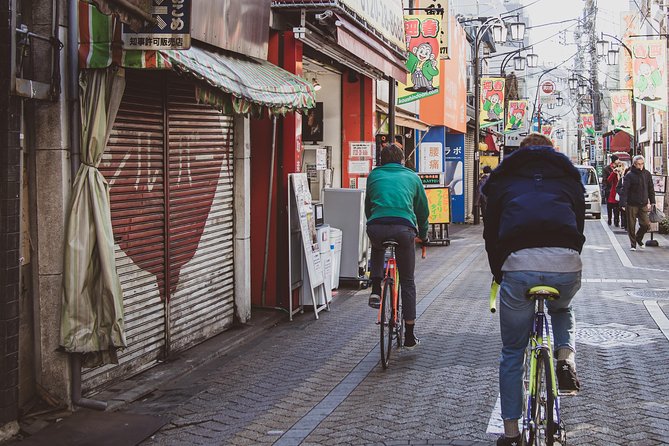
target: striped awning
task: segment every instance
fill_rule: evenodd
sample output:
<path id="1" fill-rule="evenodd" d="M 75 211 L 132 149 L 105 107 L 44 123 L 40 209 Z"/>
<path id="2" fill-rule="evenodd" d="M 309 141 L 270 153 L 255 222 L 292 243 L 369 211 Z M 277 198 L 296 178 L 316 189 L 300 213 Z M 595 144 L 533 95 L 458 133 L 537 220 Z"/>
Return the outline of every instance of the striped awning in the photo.
<path id="1" fill-rule="evenodd" d="M 93 4 L 79 0 L 79 68 L 105 68 L 113 64 L 128 68 L 155 69 L 171 69 L 196 79 L 196 99 L 229 113 L 251 114 L 258 117 L 266 109 L 269 113 L 282 115 L 288 112 L 302 111 L 315 107 L 315 92 L 311 83 L 267 61 L 227 51 L 194 45 L 188 50 L 157 50 L 153 51 L 123 50 L 121 42 L 121 26 L 117 18 L 104 15 Z"/>

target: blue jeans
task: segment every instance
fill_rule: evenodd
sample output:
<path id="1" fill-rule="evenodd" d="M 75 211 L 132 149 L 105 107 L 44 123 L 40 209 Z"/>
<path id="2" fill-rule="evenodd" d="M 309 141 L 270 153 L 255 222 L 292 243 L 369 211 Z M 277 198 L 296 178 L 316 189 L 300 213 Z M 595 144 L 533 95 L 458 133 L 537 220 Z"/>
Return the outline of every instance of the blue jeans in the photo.
<path id="1" fill-rule="evenodd" d="M 517 272 L 505 272 L 500 287 L 500 324 L 503 347 L 500 359 L 499 378 L 502 419 L 507 420 L 519 419 L 522 415 L 522 388 L 524 352 L 528 344 L 534 316 L 535 304 L 524 296 L 531 287 L 539 285 L 552 286 L 560 291 L 560 298 L 555 301 L 547 302 L 548 312 L 551 317 L 554 349 L 567 348 L 575 351 L 575 321 L 573 309 L 570 304 L 572 299 L 581 286 L 581 273 L 565 273 L 521 271 Z"/>

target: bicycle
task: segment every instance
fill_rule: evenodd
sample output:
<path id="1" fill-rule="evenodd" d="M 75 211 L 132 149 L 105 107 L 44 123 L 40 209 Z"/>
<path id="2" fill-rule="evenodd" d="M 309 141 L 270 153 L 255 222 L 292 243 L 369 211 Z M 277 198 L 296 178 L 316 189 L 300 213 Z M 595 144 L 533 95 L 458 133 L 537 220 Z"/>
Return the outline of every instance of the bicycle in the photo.
<path id="1" fill-rule="evenodd" d="M 399 298 L 400 294 L 400 289 L 399 272 L 395 255 L 395 250 L 398 244 L 395 240 L 387 240 L 383 242 L 387 258 L 382 286 L 381 302 L 378 315 L 377 323 L 380 327 L 380 343 L 381 363 L 384 369 L 388 367 L 393 341 L 396 341 L 398 349 L 402 348 L 404 336 L 404 320 L 402 316 L 402 306 Z M 424 242 L 422 245 L 422 258 L 426 258 L 426 246 Z"/>
<path id="2" fill-rule="evenodd" d="M 545 311 L 545 301 L 557 300 L 560 296 L 559 291 L 553 287 L 538 285 L 527 290 L 526 297 L 535 302 L 535 314 L 529 341 L 525 354 L 524 365 L 523 392 L 523 415 L 522 419 L 521 444 L 525 446 L 551 446 L 558 442 L 561 446 L 566 446 L 566 432 L 564 424 L 561 418 L 559 393 L 557 386 L 556 373 L 548 323 Z M 496 297 L 499 286 L 494 280 L 490 295 L 490 310 L 492 314 L 496 312 Z"/>

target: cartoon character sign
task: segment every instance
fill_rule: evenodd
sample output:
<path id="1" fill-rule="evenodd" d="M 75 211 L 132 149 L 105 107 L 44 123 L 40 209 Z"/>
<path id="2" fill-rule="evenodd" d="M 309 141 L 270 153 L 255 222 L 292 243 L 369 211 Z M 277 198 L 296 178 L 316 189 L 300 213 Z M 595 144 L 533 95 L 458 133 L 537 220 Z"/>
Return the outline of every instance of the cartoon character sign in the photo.
<path id="1" fill-rule="evenodd" d="M 407 41 L 408 58 L 405 63 L 408 72 L 406 84 L 400 83 L 398 98 L 398 103 L 403 104 L 439 93 L 440 81 L 440 48 L 441 20 L 434 16 L 424 15 L 410 15 L 405 17 L 405 33 Z"/>
<path id="2" fill-rule="evenodd" d="M 528 101 L 522 100 L 513 100 L 508 102 L 507 122 L 506 120 L 505 133 L 506 133 L 518 130 L 525 130 L 527 126 L 526 113 L 527 113 Z"/>
<path id="3" fill-rule="evenodd" d="M 630 92 L 624 91 L 616 91 L 611 93 L 611 113 L 612 115 L 614 128 L 622 130 L 633 135 L 631 104 Z"/>
<path id="4" fill-rule="evenodd" d="M 480 128 L 484 128 L 496 125 L 503 122 L 504 116 L 504 94 L 505 80 L 502 78 L 482 78 L 481 81 Z"/>
<path id="5" fill-rule="evenodd" d="M 666 87 L 667 83 L 666 68 L 666 49 L 664 40 L 643 40 L 632 43 L 634 95 L 636 101 L 651 107 L 659 109 L 663 111 L 667 111 L 667 91 Z"/>
<path id="6" fill-rule="evenodd" d="M 594 114 L 580 114 L 580 126 L 584 132 L 586 136 L 595 137 L 594 118 Z"/>

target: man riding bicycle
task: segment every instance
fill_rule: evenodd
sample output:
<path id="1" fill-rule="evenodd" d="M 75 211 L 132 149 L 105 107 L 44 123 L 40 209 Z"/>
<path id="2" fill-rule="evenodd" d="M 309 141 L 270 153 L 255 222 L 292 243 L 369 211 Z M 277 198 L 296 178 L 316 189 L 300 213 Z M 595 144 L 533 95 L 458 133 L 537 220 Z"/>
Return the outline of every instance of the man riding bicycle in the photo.
<path id="1" fill-rule="evenodd" d="M 484 238 L 490 266 L 494 279 L 500 286 L 500 326 L 503 345 L 499 371 L 501 408 L 505 434 L 496 441 L 498 446 L 520 445 L 518 422 L 522 415 L 522 381 L 524 352 L 528 343 L 534 312 L 534 302 L 526 298 L 526 292 L 533 286 L 544 285 L 556 288 L 560 294 L 559 299 L 547 303 L 553 329 L 557 359 L 558 386 L 561 392 L 575 394 L 580 390 L 575 367 L 575 320 L 570 301 L 580 288 L 582 265 L 580 255 L 584 242 L 584 189 L 578 171 L 567 157 L 553 149 L 551 141 L 543 135 L 531 134 L 522 141 L 518 150 L 503 161 L 491 174 L 483 189 L 488 200 L 484 222 Z"/>
<path id="2" fill-rule="evenodd" d="M 369 306 L 379 309 L 383 274 L 385 249 L 383 245 L 384 241 L 391 239 L 397 241 L 396 256 L 399 273 L 403 315 L 406 329 L 404 347 L 413 348 L 420 343 L 414 332 L 416 312 L 416 291 L 414 279 L 415 257 L 415 239 L 417 235 L 423 241 L 427 240 L 429 210 L 426 196 L 422 183 L 414 171 L 404 167 L 404 154 L 402 149 L 393 144 L 381 150 L 380 165 L 371 172 L 367 180 L 365 203 L 365 212 L 367 219 L 367 233 L 371 242 L 371 271 L 372 291 L 369 301 Z"/>

